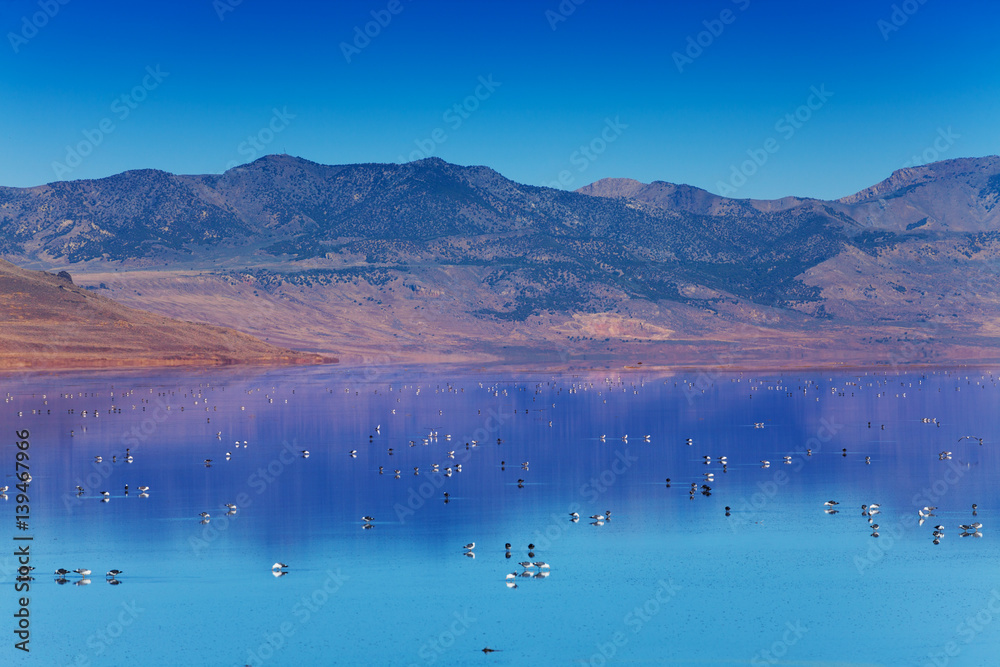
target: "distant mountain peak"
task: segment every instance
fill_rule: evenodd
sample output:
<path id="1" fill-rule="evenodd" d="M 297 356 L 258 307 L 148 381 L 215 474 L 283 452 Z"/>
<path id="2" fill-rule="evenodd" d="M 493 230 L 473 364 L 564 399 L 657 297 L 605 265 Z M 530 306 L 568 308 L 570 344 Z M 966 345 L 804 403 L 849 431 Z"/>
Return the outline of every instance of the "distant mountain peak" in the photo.
<path id="1" fill-rule="evenodd" d="M 614 196 L 627 197 L 633 197 L 644 188 L 649 185 L 637 180 L 629 178 L 620 178 L 610 177 L 601 179 L 590 184 L 577 189 L 576 192 L 593 196 L 616 197 Z"/>
<path id="2" fill-rule="evenodd" d="M 939 179 L 956 177 L 966 174 L 987 175 L 1000 173 L 1000 156 L 993 155 L 976 158 L 956 158 L 929 163 L 921 165 L 904 167 L 896 170 L 886 179 L 854 194 L 843 197 L 835 201 L 845 204 L 855 204 L 884 197 L 901 190 Z"/>
<path id="3" fill-rule="evenodd" d="M 415 164 L 425 166 L 458 166 L 450 163 L 437 156 L 432 156 L 412 161 L 406 164 Z"/>

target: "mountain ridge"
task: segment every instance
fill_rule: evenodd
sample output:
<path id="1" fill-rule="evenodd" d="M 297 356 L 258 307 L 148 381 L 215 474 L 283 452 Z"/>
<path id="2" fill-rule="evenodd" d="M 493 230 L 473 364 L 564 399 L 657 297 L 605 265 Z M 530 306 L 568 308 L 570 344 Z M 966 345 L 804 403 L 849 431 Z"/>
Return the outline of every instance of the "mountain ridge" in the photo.
<path id="1" fill-rule="evenodd" d="M 277 154 L 215 175 L 175 175 L 153 170 L 127 172 L 108 179 L 51 184 L 30 189 L 0 188 L 0 244 L 4 255 L 27 267 L 65 269 L 124 303 L 195 321 L 237 324 L 238 329 L 294 347 L 344 352 L 355 357 L 493 359 L 535 354 L 614 357 L 639 349 L 651 357 L 697 359 L 709 350 L 736 344 L 755 360 L 800 354 L 831 359 L 884 359 L 913 336 L 925 339 L 923 361 L 973 349 L 995 356 L 999 287 L 990 270 L 973 290 L 966 277 L 1000 258 L 999 160 L 962 158 L 896 172 L 883 182 L 839 201 L 791 197 L 774 200 L 728 199 L 691 186 L 604 179 L 573 192 L 520 184 L 485 166 L 463 167 L 434 158 L 403 164 L 326 165 Z M 926 325 L 954 317 L 961 323 L 925 337 Z M 976 295 L 970 301 L 955 302 L 956 290 Z"/>

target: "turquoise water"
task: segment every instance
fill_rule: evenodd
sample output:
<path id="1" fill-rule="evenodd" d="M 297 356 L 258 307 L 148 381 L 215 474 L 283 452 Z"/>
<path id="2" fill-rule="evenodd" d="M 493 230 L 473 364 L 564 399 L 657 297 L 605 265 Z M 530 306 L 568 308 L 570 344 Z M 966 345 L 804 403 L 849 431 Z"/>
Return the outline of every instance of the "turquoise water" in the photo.
<path id="1" fill-rule="evenodd" d="M 56 375 L 7 377 L 0 421 L 6 431 L 0 458 L 9 499 L 0 501 L 0 540 L 31 535 L 30 654 L 14 649 L 18 598 L 13 547 L 0 556 L 5 606 L 1 664 L 90 665 L 354 665 L 570 664 L 993 665 L 1000 654 L 1000 550 L 993 530 L 1000 510 L 998 386 L 988 370 L 929 373 L 533 374 L 462 370 L 322 368 L 263 372 Z M 30 431 L 29 529 L 15 528 L 15 430 Z M 880 503 L 877 538 L 860 506 Z M 92 569 L 87 585 L 75 573 L 56 583 L 55 569 Z M 980 536 L 962 537 L 958 526 L 981 522 Z M 523 577 L 522 561 L 546 562 Z M 274 562 L 288 563 L 286 576 L 272 576 Z M 921 526 L 916 510 L 938 506 Z M 118 586 L 106 583 L 109 569 L 119 569 Z M 599 526 L 587 517 L 611 510 Z M 934 525 L 944 525 L 943 537 L 934 545 Z"/>

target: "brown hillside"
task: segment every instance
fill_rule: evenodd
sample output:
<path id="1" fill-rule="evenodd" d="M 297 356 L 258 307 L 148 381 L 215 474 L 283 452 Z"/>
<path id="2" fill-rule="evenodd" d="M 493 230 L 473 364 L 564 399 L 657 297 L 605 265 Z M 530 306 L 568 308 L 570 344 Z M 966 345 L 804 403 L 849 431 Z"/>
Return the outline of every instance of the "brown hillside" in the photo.
<path id="1" fill-rule="evenodd" d="M 43 272 L 22 269 L 0 259 L 0 369 L 27 368 L 68 368 L 254 364 L 307 364 L 334 361 L 314 354 L 300 353 L 271 345 L 249 335 L 220 327 L 181 321 L 124 306 L 73 284 L 70 279 Z"/>

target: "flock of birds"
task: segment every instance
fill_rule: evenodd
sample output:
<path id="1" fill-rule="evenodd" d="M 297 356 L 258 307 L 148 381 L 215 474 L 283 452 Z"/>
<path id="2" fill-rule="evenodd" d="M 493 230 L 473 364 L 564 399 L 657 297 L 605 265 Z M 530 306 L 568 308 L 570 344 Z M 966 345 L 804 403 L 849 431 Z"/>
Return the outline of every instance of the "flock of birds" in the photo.
<path id="1" fill-rule="evenodd" d="M 417 477 L 423 473 L 441 476 L 447 478 L 463 472 L 463 464 L 455 462 L 456 450 L 448 448 L 453 439 L 451 433 L 440 435 L 436 428 L 424 431 L 424 435 L 405 441 L 404 447 L 416 448 L 440 445 L 442 440 L 446 444 L 445 448 L 434 447 L 434 451 L 440 452 L 441 459 L 424 465 L 412 466 L 412 474 Z M 521 571 L 506 574 L 504 581 L 509 588 L 517 588 L 517 581 L 526 578 L 542 579 L 548 577 L 551 571 L 548 563 L 534 560 L 534 545 L 529 545 L 528 560 L 520 562 Z M 717 470 L 703 473 L 697 481 L 690 482 L 689 495 L 692 500 L 697 495 L 712 496 Z M 55 572 L 57 583 L 64 584 L 69 582 L 68 575 L 76 574 L 80 577 L 73 582 L 77 585 L 90 584 L 90 570 L 80 569 L 69 571 L 60 569 Z M 873 537 L 879 537 L 879 525 L 874 518 L 881 512 L 879 503 L 862 505 L 862 515 L 866 518 Z M 720 466 L 723 474 L 729 472 L 730 461 L 727 455 L 704 455 L 701 463 Z M 961 536 L 982 537 L 982 524 L 977 521 L 958 525 Z M 621 381 L 616 384 L 609 381 L 603 389 L 598 386 L 600 396 L 606 391 L 609 396 L 619 390 L 625 394 L 629 389 L 638 394 L 637 386 L 628 387 Z M 493 397 L 509 396 L 513 389 L 497 384 L 488 387 L 480 383 L 480 387 Z M 245 438 L 233 441 L 233 447 L 224 452 L 223 458 L 227 461 L 233 460 L 233 450 L 248 449 L 251 444 Z M 504 460 L 500 462 L 500 471 L 506 471 L 508 467 L 525 472 L 530 470 L 530 461 L 508 462 Z M 384 464 L 378 466 L 378 475 L 390 474 L 395 479 L 402 479 L 402 468 Z M 589 515 L 590 525 L 601 526 L 611 520 L 611 512 L 607 511 L 602 514 Z M 569 395 L 596 388 L 594 383 L 574 383 L 565 390 Z M 123 456 L 112 454 L 110 459 L 112 463 L 118 463 L 120 457 L 124 463 L 133 463 L 135 459 L 129 447 Z M 288 574 L 288 565 L 277 561 L 271 568 L 273 576 L 280 577 Z M 926 506 L 918 510 L 920 524 L 931 518 L 936 507 Z M 443 388 L 439 386 L 434 392 L 447 393 L 460 393 L 466 390 L 447 383 Z M 944 525 L 934 525 L 933 544 L 939 544 L 945 533 Z M 374 446 L 383 426 L 378 423 L 367 439 L 367 445 Z M 200 390 L 191 392 L 196 404 L 205 403 L 205 411 L 209 412 L 208 401 Z M 106 579 L 111 586 L 119 584 L 120 570 L 109 570 Z M 837 514 L 839 502 L 831 500 L 824 503 L 824 510 L 829 514 Z M 224 516 L 230 517 L 236 514 L 238 509 L 235 503 L 224 503 Z M 464 546 L 463 553 L 467 558 L 475 558 L 475 541 Z M 363 529 L 371 529 L 374 525 L 374 517 L 366 514 L 361 517 Z M 978 436 L 966 435 L 959 438 L 959 443 L 969 439 L 982 447 L 985 438 Z M 468 450 L 486 445 L 485 441 L 471 439 L 463 445 Z M 139 498 L 149 498 L 149 486 L 139 486 L 134 488 Z M 211 515 L 207 510 L 197 515 L 201 524 L 210 523 Z M 950 460 L 953 456 L 953 451 L 943 450 L 938 453 L 939 460 Z M 108 503 L 111 498 L 111 492 L 103 490 L 99 492 L 101 502 Z M 583 517 L 577 511 L 569 514 L 569 521 L 577 524 Z M 398 444 L 383 450 L 388 457 L 396 456 Z M 347 449 L 349 459 L 358 459 L 359 450 L 355 448 Z M 610 436 L 626 444 L 630 442 L 628 433 L 618 436 Z M 653 434 L 638 435 L 643 443 L 652 443 Z M 934 418 L 923 418 L 921 422 L 941 426 L 941 422 Z M 307 459 L 313 454 L 309 449 L 302 449 L 298 451 L 302 458 Z M 792 455 L 784 455 L 781 462 L 790 466 L 794 461 Z M 768 422 L 756 421 L 752 423 L 754 429 L 764 429 Z M 683 381 L 685 391 L 693 393 L 694 383 Z M 798 388 L 804 395 L 815 388 L 810 384 Z M 771 467 L 771 460 L 760 459 L 760 467 L 765 469 Z M 212 467 L 216 460 L 212 458 L 206 458 L 201 462 L 207 467 Z M 110 414 L 121 414 L 122 410 L 118 405 L 106 411 Z M 536 399 L 544 392 L 540 382 L 535 388 Z M 517 477 L 517 487 L 524 489 L 525 477 Z M 596 437 L 602 443 L 606 443 L 610 437 L 604 433 Z M 0 487 L 0 498 L 6 499 L 7 486 Z M 497 437 L 488 441 L 502 446 L 504 439 Z M 684 445 L 694 446 L 694 438 L 684 438 Z M 511 543 L 506 543 L 506 558 L 511 558 Z M 77 486 L 77 497 L 87 494 L 83 487 Z M 750 386 L 752 399 L 753 392 L 763 389 L 762 385 Z M 766 389 L 786 391 L 788 387 L 770 386 Z M 106 458 L 100 455 L 93 458 L 95 463 L 102 463 Z M 449 492 L 445 491 L 443 495 L 445 504 L 451 501 Z M 223 431 L 215 431 L 215 439 L 222 441 Z M 132 489 L 125 483 L 124 496 L 128 497 Z M 848 454 L 847 448 L 841 448 L 839 453 L 846 458 Z M 731 516 L 732 508 L 726 505 L 725 510 L 726 516 Z M 872 462 L 871 456 L 866 455 L 864 461 L 869 466 Z M 267 403 L 274 403 L 274 398 L 267 393 Z M 813 456 L 813 449 L 807 449 L 804 456 Z M 841 396 L 846 395 L 846 388 L 835 393 Z M 80 417 L 88 417 L 88 410 L 80 412 Z M 666 487 L 672 486 L 671 478 L 666 478 Z M 92 414 L 95 418 L 101 414 L 95 409 Z M 565 388 L 560 387 L 555 394 L 560 395 Z M 74 438 L 77 434 L 74 428 L 69 435 Z M 976 515 L 977 505 L 973 505 L 973 515 Z M 246 405 L 240 407 L 240 411 L 246 411 Z M 415 394 L 420 395 L 420 388 L 416 388 Z M 150 402 L 144 398 L 139 404 Z M 886 430 L 883 423 L 878 430 Z M 254 390 L 248 390 L 246 394 L 253 394 Z M 872 423 L 868 421 L 868 428 L 872 428 Z M 122 396 L 131 396 L 131 391 Z M 211 423 L 211 416 L 205 419 Z M 550 419 L 548 425 L 553 426 Z"/>
<path id="2" fill-rule="evenodd" d="M 518 578 L 525 578 L 544 579 L 550 576 L 551 568 L 549 564 L 543 561 L 526 560 L 518 563 L 522 570 L 518 572 L 513 572 L 506 574 L 504 579 L 506 587 L 510 589 L 517 589 L 518 585 L 516 582 Z M 464 556 L 475 559 L 476 543 L 472 542 L 463 546 Z M 534 543 L 528 545 L 527 557 L 532 560 L 536 557 Z M 508 542 L 505 546 L 505 559 L 512 559 L 512 544 Z"/>
<path id="3" fill-rule="evenodd" d="M 225 516 L 230 517 L 236 515 L 238 507 L 235 503 L 226 503 L 222 506 L 226 508 Z M 198 515 L 200 519 L 199 523 L 204 525 L 210 523 L 211 517 L 210 513 L 203 511 Z"/>
<path id="4" fill-rule="evenodd" d="M 881 503 L 861 504 L 862 516 L 866 518 L 871 530 L 871 537 L 879 538 L 880 524 L 875 522 L 875 517 L 881 513 Z M 979 538 L 983 536 L 981 531 L 983 524 L 977 521 L 967 524 L 959 524 L 960 537 L 974 537 Z M 939 508 L 935 506 L 924 506 L 917 510 L 918 516 L 917 525 L 921 526 L 930 518 L 936 516 L 933 512 Z M 944 536 L 945 526 L 939 524 L 934 526 L 932 537 L 933 544 L 938 545 Z M 825 513 L 832 515 L 841 512 L 837 507 L 840 503 L 834 500 L 829 500 L 823 503 Z M 972 508 L 972 516 L 978 516 L 978 504 L 973 503 Z M 727 517 L 731 508 L 726 507 Z"/>
<path id="5" fill-rule="evenodd" d="M 55 583 L 62 585 L 69 583 L 68 576 L 73 574 L 80 575 L 73 583 L 79 586 L 91 584 L 91 579 L 89 578 L 92 573 L 91 569 L 80 568 L 70 571 L 59 567 L 54 573 L 55 579 Z M 111 585 L 118 585 L 121 583 L 118 578 L 123 572 L 117 569 L 107 571 L 106 578 L 107 583 Z M 34 566 L 28 566 L 27 570 L 34 570 Z M 25 580 L 23 577 L 18 580 Z M 27 580 L 31 580 L 30 575 Z"/>

